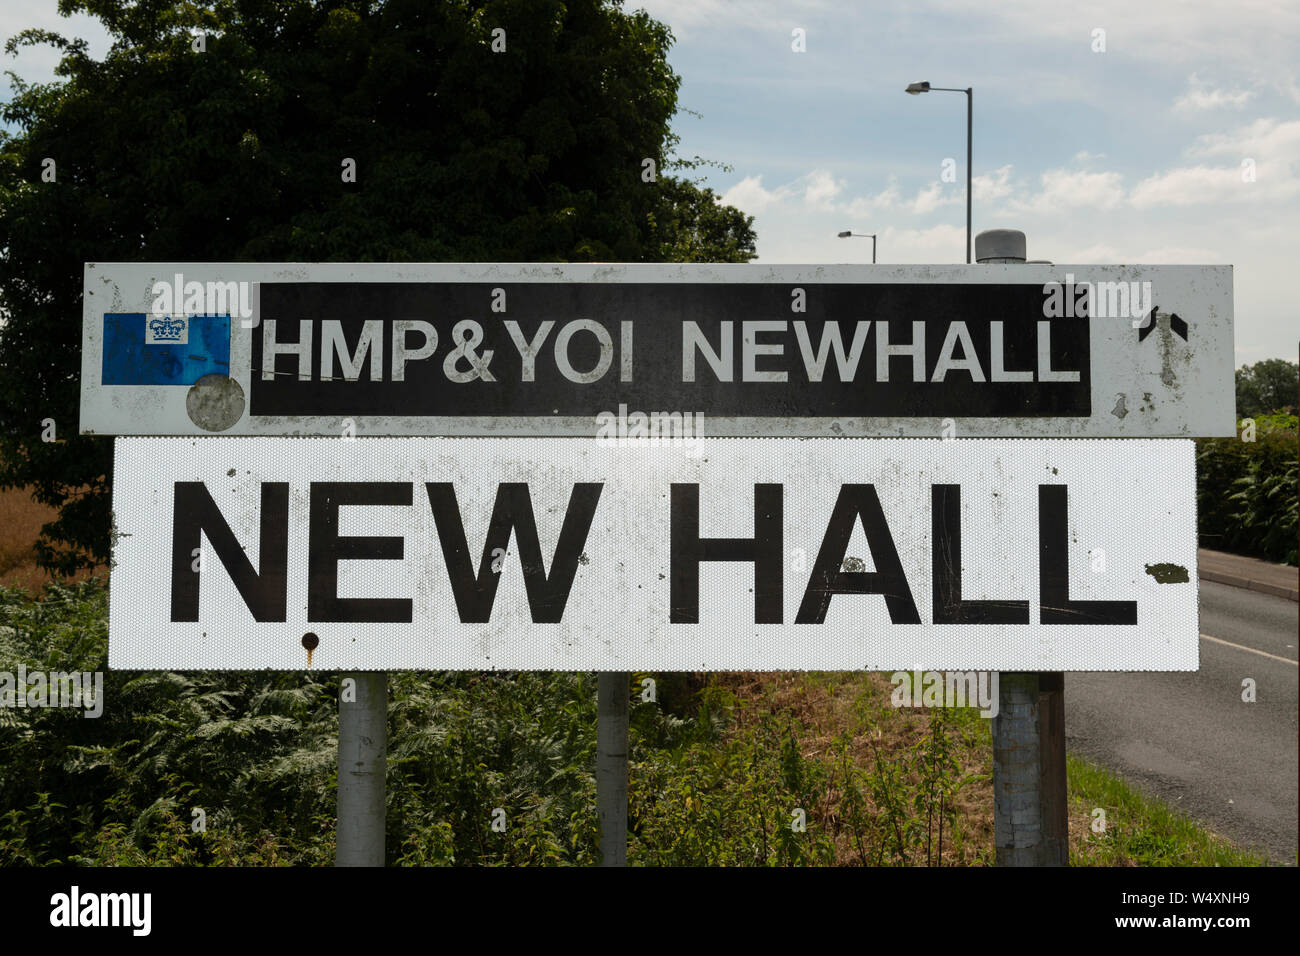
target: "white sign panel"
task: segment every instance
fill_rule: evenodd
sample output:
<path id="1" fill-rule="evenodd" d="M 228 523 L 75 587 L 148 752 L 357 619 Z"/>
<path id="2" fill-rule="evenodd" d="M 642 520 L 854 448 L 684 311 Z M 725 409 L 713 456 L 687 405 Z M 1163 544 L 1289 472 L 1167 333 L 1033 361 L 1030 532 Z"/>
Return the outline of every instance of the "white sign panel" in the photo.
<path id="1" fill-rule="evenodd" d="M 1100 440 L 712 439 L 662 444 L 608 440 L 507 438 L 118 439 L 114 480 L 116 542 L 111 586 L 110 666 L 127 669 L 532 669 L 646 671 L 929 669 L 1028 671 L 1197 669 L 1198 649 L 1194 463 L 1192 441 Z"/>
<path id="2" fill-rule="evenodd" d="M 86 434 L 391 436 L 395 435 L 594 436 L 606 417 L 690 416 L 710 436 L 1200 437 L 1233 435 L 1233 307 L 1231 266 L 961 265 L 712 265 L 87 263 L 85 268 L 81 429 Z"/>

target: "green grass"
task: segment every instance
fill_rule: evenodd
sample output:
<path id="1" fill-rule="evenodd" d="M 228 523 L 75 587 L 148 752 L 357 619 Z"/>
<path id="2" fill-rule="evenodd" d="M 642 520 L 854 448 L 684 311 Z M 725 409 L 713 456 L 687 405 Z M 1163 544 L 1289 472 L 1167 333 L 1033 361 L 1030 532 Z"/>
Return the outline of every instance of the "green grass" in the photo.
<path id="1" fill-rule="evenodd" d="M 1269 866 L 1269 860 L 1263 855 L 1241 849 L 1157 799 L 1148 796 L 1106 770 L 1079 757 L 1067 756 L 1068 785 L 1071 808 L 1071 837 L 1070 862 L 1072 866 Z M 1094 833 L 1091 828 L 1096 807 L 1104 810 L 1106 827 L 1103 834 Z"/>
<path id="2" fill-rule="evenodd" d="M 1067 756 L 1067 771 L 1070 806 L 1071 866 L 1263 866 L 1272 863 L 1265 855 L 1245 850 L 1158 799 L 1146 795 L 1109 770 L 1078 757 Z M 833 779 L 840 765 L 835 751 L 824 744 L 844 733 L 857 741 L 880 732 L 882 748 L 905 769 L 903 784 L 909 806 L 918 792 L 917 761 L 907 759 L 928 736 L 937 711 L 891 707 L 887 674 L 807 674 L 783 679 L 778 675 L 766 675 L 759 695 L 751 689 L 741 696 L 766 700 L 803 722 L 806 742 L 816 754 L 808 760 Z M 945 847 L 944 865 L 991 865 L 995 857 L 992 828 L 992 723 L 968 708 L 947 710 L 943 718 L 962 768 L 949 775 L 953 783 L 961 780 L 957 823 L 964 842 L 951 850 Z M 845 804 L 846 786 L 832 786 L 825 817 L 842 820 L 851 818 L 854 806 Z M 861 861 L 852 845 L 839 841 L 836 863 L 852 865 Z M 919 821 L 899 806 L 899 819 L 904 833 L 915 832 Z M 1105 810 L 1106 832 L 1096 835 L 1091 828 L 1097 807 Z M 752 731 L 743 721 L 731 727 L 728 736 L 743 738 Z M 906 865 L 925 865 L 925 857 L 910 846 Z M 833 706 L 836 697 L 852 699 L 851 711 Z M 870 760 L 860 760 L 864 772 L 871 774 Z M 885 863 L 903 864 L 886 856 Z"/>

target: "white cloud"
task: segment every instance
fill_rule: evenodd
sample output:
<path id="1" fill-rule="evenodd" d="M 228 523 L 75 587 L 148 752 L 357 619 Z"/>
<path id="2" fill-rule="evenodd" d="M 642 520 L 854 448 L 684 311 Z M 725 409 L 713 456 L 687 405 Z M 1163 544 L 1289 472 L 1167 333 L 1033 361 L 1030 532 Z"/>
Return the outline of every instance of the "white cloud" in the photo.
<path id="1" fill-rule="evenodd" d="M 868 217 L 882 210 L 890 208 L 901 202 L 901 194 L 896 181 L 891 178 L 886 188 L 874 196 L 858 197 L 850 201 L 844 208 L 845 214 L 851 218 Z"/>
<path id="2" fill-rule="evenodd" d="M 723 193 L 721 200 L 723 204 L 734 206 L 749 214 L 757 215 L 773 204 L 782 200 L 789 192 L 788 187 L 779 187 L 775 190 L 768 190 L 762 186 L 762 175 L 746 177 Z"/>
<path id="3" fill-rule="evenodd" d="M 1300 86 L 1295 73 L 1280 70 L 1273 75 L 1271 85 L 1275 89 L 1295 102 L 1300 104 Z"/>
<path id="4" fill-rule="evenodd" d="M 960 202 L 964 202 L 964 190 L 960 193 L 954 188 L 946 188 L 944 184 L 938 181 L 934 181 L 920 190 L 915 198 L 910 204 L 911 211 L 917 215 L 926 215 L 942 206 Z"/>
<path id="5" fill-rule="evenodd" d="M 825 169 L 815 169 L 801 177 L 771 189 L 762 186 L 762 176 L 746 177 L 722 194 L 722 201 L 752 214 L 763 212 L 778 204 L 799 204 L 806 210 L 835 213 L 850 218 L 867 217 L 887 209 L 904 210 L 916 215 L 926 215 L 944 206 L 962 204 L 965 198 L 962 184 L 946 184 L 936 181 L 920 188 L 912 200 L 903 200 L 897 183 L 892 177 L 884 189 L 873 195 L 844 198 L 846 183 Z M 988 175 L 974 179 L 976 195 L 984 191 L 993 199 L 1007 194 L 1010 188 L 1007 182 L 1010 165 Z"/>
<path id="6" fill-rule="evenodd" d="M 1121 174 L 1117 172 L 1096 172 L 1058 168 L 1044 171 L 1040 177 L 1041 188 L 1035 195 L 1010 202 L 1009 207 L 1014 212 L 1030 214 L 1051 214 L 1066 209 L 1085 208 L 1110 209 L 1120 204 L 1124 197 Z"/>
<path id="7" fill-rule="evenodd" d="M 756 215 L 778 204 L 798 204 L 805 209 L 820 212 L 830 212 L 849 217 L 864 217 L 899 204 L 901 200 L 898 184 L 891 179 L 885 189 L 874 195 L 856 197 L 850 200 L 840 199 L 846 188 L 846 183 L 825 169 L 814 169 L 803 176 L 769 190 L 762 185 L 762 176 L 748 176 L 724 192 L 722 202 Z"/>
<path id="8" fill-rule="evenodd" d="M 1175 168 L 1147 177 L 1134 187 L 1129 200 L 1138 208 L 1157 206 L 1185 206 L 1227 202 L 1266 202 L 1275 204 L 1300 197 L 1300 120 L 1283 121 L 1273 118 L 1261 118 L 1232 132 L 1204 134 L 1186 151 L 1189 156 L 1202 158 L 1231 157 L 1227 165 L 1205 163 Z M 1248 166 L 1253 173 L 1253 179 L 1243 178 Z"/>
<path id="9" fill-rule="evenodd" d="M 1003 199 L 1010 195 L 1012 191 L 1010 180 L 1012 165 L 1007 164 L 988 174 L 973 177 L 973 201 L 982 203 L 993 202 Z"/>
<path id="10" fill-rule="evenodd" d="M 1232 3 L 1188 3 L 1184 0 L 1095 0 L 1046 12 L 1040 0 L 1002 0 L 994 5 L 978 0 L 917 0 L 912 5 L 979 23 L 998 24 L 1026 46 L 1041 38 L 1078 45 L 1079 50 L 1090 50 L 1092 29 L 1106 29 L 1107 52 L 1090 54 L 1098 58 L 1184 64 L 1218 63 L 1263 78 L 1270 72 L 1260 64 L 1265 59 L 1277 63 L 1292 63 L 1300 35 L 1300 5 L 1291 0 L 1236 0 Z"/>
<path id="11" fill-rule="evenodd" d="M 900 229 L 889 227 L 880 235 L 881 258 L 891 262 L 935 263 L 964 261 L 965 255 L 966 232 L 964 222 L 960 224 L 940 224 L 926 228 Z"/>
<path id="12" fill-rule="evenodd" d="M 1187 152 L 1192 156 L 1229 155 L 1239 157 L 1252 157 L 1286 162 L 1300 159 L 1300 120 L 1283 121 L 1265 117 L 1256 120 L 1232 133 L 1203 134 Z"/>
<path id="13" fill-rule="evenodd" d="M 1157 206 L 1185 206 L 1236 200 L 1259 198 L 1261 191 L 1251 189 L 1255 183 L 1243 183 L 1239 169 L 1227 167 L 1211 167 L 1202 165 L 1174 169 L 1148 177 L 1137 184 L 1132 191 L 1130 198 L 1132 205 L 1139 209 Z"/>
<path id="14" fill-rule="evenodd" d="M 987 214 L 991 205 L 994 218 L 1034 216 L 1051 217 L 1072 210 L 1113 211 L 1125 206 L 1136 210 L 1246 201 L 1281 201 L 1300 194 L 1300 178 L 1280 177 L 1270 185 L 1242 181 L 1240 166 L 1202 164 L 1156 172 L 1127 190 L 1122 174 L 1116 171 L 1064 168 L 1049 169 L 1040 175 L 1037 189 L 1017 196 L 1010 163 L 973 180 L 975 203 Z M 724 192 L 721 200 L 756 216 L 782 206 L 790 215 L 836 214 L 851 228 L 867 228 L 861 223 L 889 210 L 893 216 L 927 216 L 944 207 L 961 205 L 965 200 L 961 185 L 934 181 L 920 188 L 911 199 L 903 200 L 897 181 L 891 180 L 879 193 L 848 198 L 846 182 L 824 169 L 815 169 L 800 177 L 770 189 L 763 185 L 762 176 L 748 176 Z M 1300 144 L 1300 122 L 1285 124 L 1268 121 L 1253 124 L 1236 136 L 1203 136 L 1196 149 L 1201 152 L 1239 151 L 1243 144 L 1260 145 L 1260 152 L 1278 152 L 1268 144 Z M 1286 166 L 1275 162 L 1259 168 L 1261 178 Z"/>
<path id="15" fill-rule="evenodd" d="M 1251 90 L 1235 90 L 1231 92 L 1215 87 L 1199 79 L 1195 72 L 1188 77 L 1188 90 L 1175 102 L 1175 111 L 1190 112 L 1217 109 L 1227 106 L 1236 109 L 1241 109 L 1256 94 Z"/>
<path id="16" fill-rule="evenodd" d="M 1235 0 L 1231 3 L 1189 3 L 1185 0 L 1093 0 L 1049 10 L 1038 0 L 1004 0 L 992 5 L 983 0 L 915 0 L 904 6 L 854 5 L 822 0 L 628 0 L 627 9 L 642 8 L 671 27 L 679 38 L 707 32 L 717 36 L 762 32 L 788 43 L 789 29 L 833 17 L 841 32 L 870 32 L 900 44 L 910 44 L 918 32 L 933 32 L 935 22 L 951 25 L 952 30 L 980 37 L 1007 36 L 1026 49 L 1047 40 L 1058 46 L 1076 44 L 1080 51 L 1091 51 L 1093 29 L 1106 29 L 1107 51 L 1088 55 L 1107 59 L 1199 65 L 1208 62 L 1223 64 L 1267 82 L 1277 83 L 1276 71 L 1260 65 L 1263 58 L 1275 65 L 1292 63 L 1300 34 L 1300 5 L 1291 0 Z"/>
<path id="17" fill-rule="evenodd" d="M 769 190 L 762 185 L 762 175 L 746 177 L 723 194 L 722 202 L 739 208 L 750 214 L 759 214 L 775 204 L 801 199 L 804 206 L 819 211 L 836 211 L 842 207 L 834 201 L 844 188 L 843 182 L 837 180 L 829 171 L 816 169 L 797 179 Z"/>
<path id="18" fill-rule="evenodd" d="M 644 9 L 655 19 L 668 25 L 679 40 L 703 32 L 737 30 L 760 31 L 777 31 L 789 43 L 790 31 L 795 27 L 808 25 L 799 21 L 801 17 L 806 19 L 834 6 L 830 0 L 800 0 L 796 4 L 786 0 L 748 0 L 744 4 L 731 0 L 630 0 L 624 7 L 629 10 Z"/>
<path id="19" fill-rule="evenodd" d="M 807 206 L 828 211 L 836 209 L 835 198 L 843 190 L 843 183 L 835 180 L 832 174 L 824 170 L 814 170 L 807 176 L 804 191 L 804 201 Z"/>
<path id="20" fill-rule="evenodd" d="M 850 262 L 871 262 L 872 243 L 859 239 L 848 240 L 837 238 L 834 230 L 825 225 L 787 219 L 776 220 L 775 215 L 766 228 L 762 254 L 758 261 L 765 263 Z M 890 226 L 878 231 L 877 240 L 878 261 L 885 263 L 955 263 L 964 261 L 965 228 L 963 224 L 943 224 L 921 229 L 902 229 Z"/>

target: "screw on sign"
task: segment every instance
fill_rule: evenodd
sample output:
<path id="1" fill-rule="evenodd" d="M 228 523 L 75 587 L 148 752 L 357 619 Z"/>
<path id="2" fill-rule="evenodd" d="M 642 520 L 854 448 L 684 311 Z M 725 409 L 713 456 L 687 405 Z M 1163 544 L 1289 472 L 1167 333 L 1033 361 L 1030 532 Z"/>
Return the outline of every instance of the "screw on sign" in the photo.
<path id="1" fill-rule="evenodd" d="M 307 667 L 311 667 L 313 654 L 320 643 L 318 635 L 313 632 L 309 632 L 304 634 L 301 640 L 302 646 L 306 649 L 307 653 L 306 659 Z"/>

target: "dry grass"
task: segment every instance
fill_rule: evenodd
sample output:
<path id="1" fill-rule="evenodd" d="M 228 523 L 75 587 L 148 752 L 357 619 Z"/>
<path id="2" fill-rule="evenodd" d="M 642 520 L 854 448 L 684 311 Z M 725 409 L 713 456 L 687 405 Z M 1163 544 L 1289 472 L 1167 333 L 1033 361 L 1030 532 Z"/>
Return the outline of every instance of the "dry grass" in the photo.
<path id="1" fill-rule="evenodd" d="M 55 510 L 34 501 L 27 490 L 13 489 L 0 491 L 0 585 L 8 587 L 22 587 L 32 594 L 38 593 L 46 583 L 55 579 L 36 565 L 34 546 L 42 526 L 56 517 Z M 73 576 L 70 580 L 83 580 L 94 574 L 96 570 L 84 570 Z"/>
<path id="2" fill-rule="evenodd" d="M 742 706 L 736 709 L 733 733 L 744 733 L 767 711 L 795 719 L 803 729 L 799 738 L 805 759 L 825 763 L 830 771 L 830 785 L 816 814 L 835 830 L 836 864 L 861 865 L 851 833 L 837 826 L 841 798 L 838 737 L 851 733 L 850 757 L 860 770 L 873 766 L 876 747 L 884 761 L 896 760 L 916 746 L 927 733 L 934 711 L 921 708 L 894 708 L 889 700 L 892 688 L 886 673 L 717 673 L 712 679 L 730 689 Z M 958 844 L 946 833 L 939 866 L 959 866 L 992 862 L 994 849 L 992 780 L 974 778 L 957 793 L 956 802 L 961 838 Z M 951 728 L 962 774 L 980 778 L 991 773 L 991 734 L 986 720 L 971 717 L 966 720 L 967 733 Z"/>

